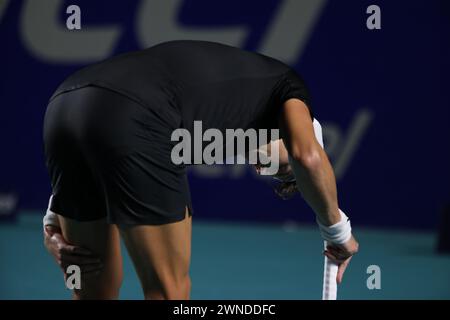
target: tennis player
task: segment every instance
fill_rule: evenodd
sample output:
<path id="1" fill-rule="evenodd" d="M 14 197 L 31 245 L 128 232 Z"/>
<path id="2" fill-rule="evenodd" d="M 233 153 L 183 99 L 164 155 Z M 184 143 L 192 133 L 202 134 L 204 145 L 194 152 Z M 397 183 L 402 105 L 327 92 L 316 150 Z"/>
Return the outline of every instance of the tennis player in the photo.
<path id="1" fill-rule="evenodd" d="M 170 138 L 174 130 L 183 128 L 192 133 L 195 121 L 202 121 L 203 129 L 279 129 L 282 140 L 273 141 L 269 146 L 279 150 L 280 171 L 274 177 L 282 181 L 278 193 L 284 197 L 299 191 L 315 213 L 322 236 L 330 244 L 324 254 L 340 264 L 337 281 L 341 282 L 344 271 L 359 246 L 352 235 L 349 219 L 338 207 L 335 177 L 329 161 L 316 136 L 321 127 L 314 118 L 305 84 L 295 71 L 281 62 L 263 55 L 216 43 L 200 41 L 174 41 L 160 44 L 145 50 L 123 54 L 85 68 L 72 75 L 61 84 L 50 99 L 44 122 L 44 139 L 46 162 L 51 180 L 53 194 L 44 221 L 44 240 L 47 248 L 65 272 L 67 266 L 73 264 L 80 266 L 82 274 L 81 289 L 74 289 L 73 299 L 114 299 L 118 297 L 122 279 L 122 264 L 119 240 L 121 236 L 132 259 L 146 299 L 189 299 L 191 284 L 189 274 L 191 250 L 191 232 L 192 208 L 185 164 L 173 164 L 171 152 L 176 143 Z M 265 169 L 257 166 L 258 173 Z"/>

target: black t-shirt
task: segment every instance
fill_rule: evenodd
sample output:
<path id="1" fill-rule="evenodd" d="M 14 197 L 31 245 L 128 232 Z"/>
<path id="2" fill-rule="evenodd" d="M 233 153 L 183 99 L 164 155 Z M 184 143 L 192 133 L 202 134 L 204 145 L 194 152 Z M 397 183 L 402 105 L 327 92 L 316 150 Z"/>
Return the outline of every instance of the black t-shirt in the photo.
<path id="1" fill-rule="evenodd" d="M 176 120 L 177 125 L 192 131 L 194 120 L 202 120 L 203 130 L 214 128 L 221 129 L 278 128 L 277 115 L 283 102 L 291 98 L 297 98 L 305 102 L 313 116 L 310 106 L 309 96 L 303 81 L 293 69 L 278 60 L 259 54 L 212 42 L 183 40 L 163 43 L 144 50 L 123 54 L 89 66 L 77 72 L 64 81 L 58 88 L 52 98 L 64 92 L 91 85 L 107 88 L 123 94 L 149 108 L 153 108 L 163 114 Z"/>

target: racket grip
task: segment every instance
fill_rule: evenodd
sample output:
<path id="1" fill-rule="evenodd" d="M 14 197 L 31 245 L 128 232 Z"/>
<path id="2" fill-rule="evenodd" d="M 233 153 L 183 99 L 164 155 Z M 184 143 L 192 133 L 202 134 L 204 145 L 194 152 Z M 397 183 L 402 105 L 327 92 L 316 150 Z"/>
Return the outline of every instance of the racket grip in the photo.
<path id="1" fill-rule="evenodd" d="M 325 256 L 324 261 L 324 268 L 323 283 L 322 300 L 337 300 L 337 284 L 336 280 L 338 269 L 338 264 L 332 261 Z M 324 248 L 326 251 L 327 244 L 324 240 Z"/>

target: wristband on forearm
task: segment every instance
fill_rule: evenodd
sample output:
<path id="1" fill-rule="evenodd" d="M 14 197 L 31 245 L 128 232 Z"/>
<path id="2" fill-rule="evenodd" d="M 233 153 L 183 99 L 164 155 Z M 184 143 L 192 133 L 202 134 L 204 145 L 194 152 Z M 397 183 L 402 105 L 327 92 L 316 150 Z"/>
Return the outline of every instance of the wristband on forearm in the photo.
<path id="1" fill-rule="evenodd" d="M 331 243 L 338 244 L 342 244 L 350 240 L 352 234 L 351 231 L 351 227 L 349 218 L 339 209 L 339 212 L 341 216 L 340 222 L 330 226 L 325 226 L 317 220 L 321 234 L 324 240 Z"/>
<path id="2" fill-rule="evenodd" d="M 57 214 L 53 212 L 50 210 L 53 196 L 51 196 L 49 202 L 47 210 L 45 215 L 43 218 L 43 227 L 50 225 L 58 227 L 60 227 L 60 226 Z"/>

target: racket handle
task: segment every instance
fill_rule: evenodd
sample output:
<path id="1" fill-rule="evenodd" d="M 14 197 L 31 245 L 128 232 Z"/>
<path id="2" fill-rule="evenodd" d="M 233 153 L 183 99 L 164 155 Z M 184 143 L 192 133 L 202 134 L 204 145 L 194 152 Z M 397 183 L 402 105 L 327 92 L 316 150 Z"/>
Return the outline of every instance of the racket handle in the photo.
<path id="1" fill-rule="evenodd" d="M 338 269 L 338 264 L 332 261 L 325 256 L 324 261 L 324 268 L 323 285 L 322 300 L 337 300 L 337 284 L 336 280 Z M 324 245 L 326 251 L 327 244 L 325 240 Z"/>

